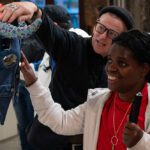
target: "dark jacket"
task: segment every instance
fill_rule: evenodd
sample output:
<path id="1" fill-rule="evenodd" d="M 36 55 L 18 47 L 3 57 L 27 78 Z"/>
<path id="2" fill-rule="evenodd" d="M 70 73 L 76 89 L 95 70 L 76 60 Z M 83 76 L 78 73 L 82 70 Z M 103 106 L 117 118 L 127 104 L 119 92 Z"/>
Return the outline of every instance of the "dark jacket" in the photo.
<path id="1" fill-rule="evenodd" d="M 50 85 L 50 90 L 54 101 L 60 103 L 64 109 L 68 109 L 76 106 L 82 103 L 86 100 L 88 88 L 107 87 L 106 76 L 104 68 L 106 61 L 101 55 L 95 53 L 92 46 L 91 38 L 84 38 L 72 32 L 64 30 L 57 26 L 53 24 L 52 20 L 48 18 L 44 13 L 42 17 L 43 23 L 37 33 L 40 39 L 43 43 L 46 48 L 47 52 L 53 57 L 56 63 L 56 66 L 54 70 L 52 75 L 52 79 Z"/>
<path id="2" fill-rule="evenodd" d="M 55 61 L 56 65 L 52 73 L 52 79 L 50 85 L 50 90 L 54 101 L 60 103 L 64 109 L 69 109 L 74 107 L 86 101 L 88 89 L 90 88 L 103 87 L 107 87 L 106 79 L 106 75 L 104 69 L 105 64 L 106 60 L 102 58 L 102 56 L 95 53 L 92 47 L 91 38 L 84 38 L 76 34 L 76 33 L 64 30 L 57 26 L 53 24 L 52 20 L 48 18 L 44 13 L 42 19 L 43 23 L 37 33 L 40 39 L 43 43 L 47 51 Z M 43 150 L 50 150 L 48 149 L 55 150 L 70 150 L 72 146 L 71 143 L 82 143 L 82 140 L 78 142 L 67 136 L 58 135 L 50 130 L 49 128 L 42 125 L 39 121 L 35 119 L 32 131 L 31 127 L 31 137 L 29 133 L 28 139 L 29 143 L 36 149 Z M 79 139 L 79 137 L 73 137 L 73 139 Z"/>
<path id="3" fill-rule="evenodd" d="M 37 62 L 41 60 L 42 60 L 42 59 L 44 55 L 45 49 L 41 42 L 38 38 L 36 34 L 31 35 L 30 37 L 23 39 L 22 38 L 21 44 L 21 48 L 24 53 L 26 57 L 30 64 L 31 63 Z"/>

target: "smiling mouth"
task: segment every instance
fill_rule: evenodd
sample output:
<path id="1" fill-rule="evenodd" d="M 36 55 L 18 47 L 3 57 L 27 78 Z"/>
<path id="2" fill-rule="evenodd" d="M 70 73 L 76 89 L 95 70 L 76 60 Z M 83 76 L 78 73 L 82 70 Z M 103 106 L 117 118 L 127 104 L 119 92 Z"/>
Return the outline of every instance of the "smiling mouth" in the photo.
<path id="1" fill-rule="evenodd" d="M 117 77 L 109 75 L 108 76 L 108 80 L 111 81 L 116 81 L 117 79 Z"/>

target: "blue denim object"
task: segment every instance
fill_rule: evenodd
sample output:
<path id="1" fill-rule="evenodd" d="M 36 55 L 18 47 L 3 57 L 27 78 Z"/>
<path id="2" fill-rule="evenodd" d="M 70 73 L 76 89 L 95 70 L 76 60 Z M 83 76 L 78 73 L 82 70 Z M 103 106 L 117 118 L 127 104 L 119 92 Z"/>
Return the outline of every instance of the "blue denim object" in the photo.
<path id="1" fill-rule="evenodd" d="M 23 22 L 18 23 L 18 26 L 16 26 L 6 23 L 0 21 L 0 123 L 3 124 L 4 124 L 5 119 L 9 104 L 10 104 L 10 101 L 18 96 L 18 85 L 20 77 L 19 74 L 20 70 L 19 70 L 20 52 L 20 43 L 19 39 L 23 39 L 28 37 L 30 36 L 37 31 L 40 26 L 42 22 L 42 20 L 40 19 L 36 19 L 31 25 L 27 25 Z"/>
<path id="2" fill-rule="evenodd" d="M 15 38 L 13 39 L 7 39 L 0 36 L 0 123 L 3 124 L 4 124 L 5 119 L 9 104 L 10 104 L 11 99 L 15 98 L 18 94 L 17 93 L 18 86 L 20 75 L 19 77 L 20 68 L 19 70 L 20 52 L 20 45 L 19 40 Z"/>
<path id="3" fill-rule="evenodd" d="M 25 132 L 26 129 L 29 124 L 33 121 L 34 117 L 34 112 L 30 97 L 30 95 L 28 91 L 25 86 L 25 82 L 21 80 L 20 81 L 18 88 L 19 86 L 19 97 L 15 97 L 13 102 L 13 104 L 15 111 L 18 122 L 18 124 L 17 125 L 20 138 L 21 146 L 22 150 L 33 150 L 31 146 L 28 144 L 27 140 L 27 136 Z"/>

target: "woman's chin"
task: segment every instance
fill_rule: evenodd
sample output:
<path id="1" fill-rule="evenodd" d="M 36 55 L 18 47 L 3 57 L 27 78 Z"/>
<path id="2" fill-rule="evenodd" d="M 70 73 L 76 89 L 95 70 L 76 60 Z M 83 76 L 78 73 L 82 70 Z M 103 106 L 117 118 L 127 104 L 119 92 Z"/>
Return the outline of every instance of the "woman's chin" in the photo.
<path id="1" fill-rule="evenodd" d="M 117 90 L 116 86 L 111 85 L 113 84 L 108 84 L 108 88 L 112 91 L 117 91 Z"/>

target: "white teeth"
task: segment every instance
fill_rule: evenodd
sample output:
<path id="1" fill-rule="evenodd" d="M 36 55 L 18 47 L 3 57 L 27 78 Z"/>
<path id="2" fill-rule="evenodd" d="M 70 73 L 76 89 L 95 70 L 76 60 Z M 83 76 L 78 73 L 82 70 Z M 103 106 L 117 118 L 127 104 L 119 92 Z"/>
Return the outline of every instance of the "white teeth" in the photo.
<path id="1" fill-rule="evenodd" d="M 112 80 L 116 80 L 117 78 L 113 76 L 108 75 L 108 79 Z"/>

